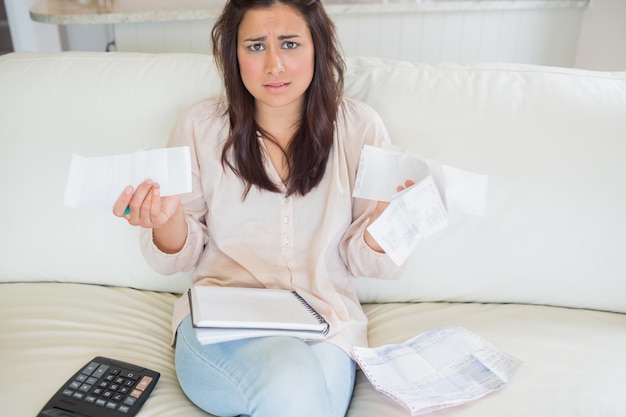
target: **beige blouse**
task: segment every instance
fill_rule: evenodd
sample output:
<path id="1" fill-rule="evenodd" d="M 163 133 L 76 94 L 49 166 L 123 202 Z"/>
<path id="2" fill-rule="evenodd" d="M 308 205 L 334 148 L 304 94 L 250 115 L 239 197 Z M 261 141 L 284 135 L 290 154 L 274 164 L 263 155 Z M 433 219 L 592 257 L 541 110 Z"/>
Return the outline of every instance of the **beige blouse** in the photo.
<path id="1" fill-rule="evenodd" d="M 164 254 L 153 244 L 151 230 L 143 230 L 141 241 L 142 251 L 149 265 L 158 272 L 165 274 L 194 269 L 193 285 L 212 285 L 294 289 L 330 323 L 328 341 L 351 353 L 353 346 L 367 346 L 367 321 L 355 293 L 355 276 L 397 278 L 401 271 L 386 255 L 375 252 L 365 243 L 363 235 L 376 202 L 351 198 L 361 150 L 364 144 L 377 145 L 389 141 L 388 134 L 379 116 L 366 104 L 350 99 L 344 99 L 338 113 L 334 141 L 324 177 L 320 184 L 305 196 L 291 196 L 259 190 L 253 187 L 243 201 L 244 184 L 232 171 L 221 164 L 221 152 L 229 127 L 224 99 L 211 99 L 196 104 L 180 117 L 171 134 L 169 146 L 187 146 L 191 147 L 192 192 L 180 197 L 187 216 L 188 234 L 184 248 L 177 254 Z M 184 295 L 176 302 L 172 323 L 174 333 L 182 320 L 189 312 L 188 297 Z M 268 156 L 264 162 L 268 174 L 278 185 L 282 183 Z"/>

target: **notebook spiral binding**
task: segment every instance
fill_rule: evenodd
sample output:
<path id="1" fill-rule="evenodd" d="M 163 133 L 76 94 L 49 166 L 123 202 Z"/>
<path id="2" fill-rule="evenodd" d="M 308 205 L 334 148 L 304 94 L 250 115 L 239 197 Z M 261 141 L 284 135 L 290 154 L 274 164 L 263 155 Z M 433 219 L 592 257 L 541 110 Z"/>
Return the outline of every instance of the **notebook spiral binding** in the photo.
<path id="1" fill-rule="evenodd" d="M 319 322 L 326 325 L 325 329 L 323 333 L 325 335 L 327 335 L 329 331 L 329 327 L 330 327 L 324 317 L 320 314 L 301 296 L 297 293 L 298 292 L 293 291 L 294 296 L 309 310 L 314 317 L 316 317 Z"/>

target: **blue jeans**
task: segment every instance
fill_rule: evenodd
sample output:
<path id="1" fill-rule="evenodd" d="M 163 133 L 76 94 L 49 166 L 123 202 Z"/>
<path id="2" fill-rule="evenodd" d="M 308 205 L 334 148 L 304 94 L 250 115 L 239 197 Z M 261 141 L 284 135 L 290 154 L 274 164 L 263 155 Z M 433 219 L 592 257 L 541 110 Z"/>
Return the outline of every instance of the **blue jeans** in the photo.
<path id="1" fill-rule="evenodd" d="M 176 370 L 180 386 L 190 400 L 203 410 L 221 417 L 243 416 L 258 417 L 344 417 L 350 402 L 354 385 L 356 367 L 354 361 L 340 348 L 326 342 L 307 342 L 291 337 L 266 337 L 240 340 L 202 346 L 197 340 L 188 315 L 178 329 L 175 357 Z"/>

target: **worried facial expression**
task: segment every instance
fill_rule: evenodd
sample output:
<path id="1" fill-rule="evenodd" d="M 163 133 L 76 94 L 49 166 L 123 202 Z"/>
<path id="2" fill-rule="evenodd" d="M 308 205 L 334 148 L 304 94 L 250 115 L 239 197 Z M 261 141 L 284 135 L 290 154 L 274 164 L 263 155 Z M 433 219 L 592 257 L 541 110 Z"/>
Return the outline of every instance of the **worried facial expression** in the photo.
<path id="1" fill-rule="evenodd" d="M 264 106 L 276 109 L 299 110 L 303 102 L 303 95 L 311 83 L 314 71 L 314 47 L 310 31 L 305 20 L 297 11 L 286 5 L 277 4 L 268 8 L 252 9 L 247 11 L 238 29 L 238 46 L 237 53 L 240 69 L 241 77 L 245 86 L 255 99 L 257 108 Z"/>

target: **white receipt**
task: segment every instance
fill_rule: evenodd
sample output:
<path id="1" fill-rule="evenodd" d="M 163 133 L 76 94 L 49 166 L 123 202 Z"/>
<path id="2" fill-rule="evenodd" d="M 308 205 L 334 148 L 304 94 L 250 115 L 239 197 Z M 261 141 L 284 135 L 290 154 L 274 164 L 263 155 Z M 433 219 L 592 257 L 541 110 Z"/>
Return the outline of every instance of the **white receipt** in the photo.
<path id="1" fill-rule="evenodd" d="M 450 326 L 433 330 L 417 336 L 401 344 L 387 345 L 375 348 L 354 347 L 354 356 L 367 378 L 378 391 L 384 393 L 409 410 L 412 416 L 466 403 L 480 398 L 503 387 L 517 371 L 522 363 L 475 334 L 460 326 Z"/>
<path id="2" fill-rule="evenodd" d="M 408 258 L 421 238 L 425 238 L 448 225 L 448 215 L 437 187 L 431 175 L 422 181 L 398 193 L 391 201 L 388 207 L 383 212 L 367 229 L 374 238 L 395 264 L 400 265 Z"/>
<path id="3" fill-rule="evenodd" d="M 465 213 L 478 216 L 484 216 L 486 209 L 486 204 L 488 183 L 488 179 L 487 175 L 479 174 L 448 166 L 442 165 L 444 181 L 445 199 L 449 208 L 456 209 Z"/>
<path id="4" fill-rule="evenodd" d="M 394 148 L 378 147 L 366 145 L 362 150 L 353 193 L 353 197 L 389 202 L 395 194 L 396 187 L 402 185 L 409 179 L 416 183 L 429 175 L 429 168 L 427 163 L 412 155 Z"/>
<path id="5" fill-rule="evenodd" d="M 177 147 L 140 151 L 121 155 L 97 157 L 85 157 L 73 154 L 65 195 L 65 205 L 74 208 L 93 210 L 110 210 L 126 186 L 130 185 L 136 187 L 147 178 L 159 183 L 162 196 L 181 194 L 191 191 L 191 175 L 190 152 L 189 147 Z"/>
<path id="6" fill-rule="evenodd" d="M 397 186 L 403 185 L 406 180 L 411 180 L 416 183 L 431 175 L 441 192 L 443 200 L 447 210 L 456 210 L 469 214 L 483 216 L 485 212 L 488 180 L 487 175 L 479 174 L 441 164 L 435 160 L 423 159 L 397 148 L 385 147 L 380 148 L 367 145 L 362 150 L 353 193 L 353 197 L 381 201 L 389 201 L 393 198 Z"/>
<path id="7" fill-rule="evenodd" d="M 448 211 L 452 209 L 474 215 L 483 216 L 485 212 L 487 193 L 487 176 L 444 165 L 432 160 L 423 159 L 404 151 L 391 147 L 378 148 L 366 145 L 362 151 L 352 197 L 391 202 L 385 210 L 367 229 L 382 248 L 397 265 L 401 265 L 410 255 L 420 239 L 425 238 L 442 229 L 448 225 Z M 417 183 L 399 193 L 394 193 L 397 187 L 404 184 L 407 179 Z"/>

